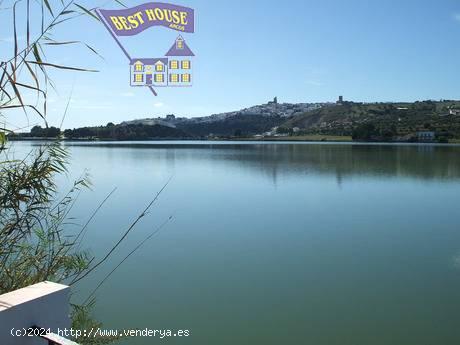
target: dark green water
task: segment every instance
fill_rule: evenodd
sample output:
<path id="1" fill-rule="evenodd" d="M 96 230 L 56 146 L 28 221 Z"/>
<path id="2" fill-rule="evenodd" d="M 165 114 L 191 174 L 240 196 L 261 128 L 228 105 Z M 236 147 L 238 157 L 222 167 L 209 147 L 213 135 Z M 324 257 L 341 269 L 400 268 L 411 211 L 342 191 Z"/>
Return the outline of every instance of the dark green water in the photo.
<path id="1" fill-rule="evenodd" d="M 74 214 L 82 223 L 113 188 L 118 187 L 117 191 L 96 217 L 86 238 L 86 246 L 100 256 L 115 242 L 169 177 L 174 177 L 149 215 L 143 219 L 112 261 L 76 288 L 76 299 L 81 298 L 133 247 L 173 213 L 175 219 L 165 229 L 128 260 L 97 293 L 97 316 L 110 328 L 189 329 L 190 337 L 165 339 L 137 338 L 123 344 L 297 344 L 328 345 L 447 345 L 460 343 L 460 146 L 440 146 L 320 144 L 163 143 L 73 144 L 71 174 L 77 177 L 85 168 L 89 169 L 94 184 L 93 191 L 83 193 Z"/>

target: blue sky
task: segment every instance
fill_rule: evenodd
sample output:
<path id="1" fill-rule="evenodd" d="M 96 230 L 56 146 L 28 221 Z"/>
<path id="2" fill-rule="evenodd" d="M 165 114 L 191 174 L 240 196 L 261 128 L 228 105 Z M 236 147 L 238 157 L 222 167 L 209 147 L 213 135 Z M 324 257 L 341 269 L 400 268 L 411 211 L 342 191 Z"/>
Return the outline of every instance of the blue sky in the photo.
<path id="1" fill-rule="evenodd" d="M 84 41 L 97 49 L 104 59 L 95 56 L 83 47 L 48 48 L 48 61 L 98 69 L 98 73 L 73 73 L 57 71 L 52 75 L 59 92 L 51 92 L 48 117 L 50 124 L 59 125 L 68 98 L 73 95 L 63 128 L 69 128 L 86 125 L 98 125 L 138 118 L 160 116 L 173 113 L 179 116 L 193 117 L 234 110 L 265 102 L 277 95 L 280 102 L 316 102 L 333 101 L 341 94 L 347 99 L 359 101 L 410 101 L 428 99 L 459 99 L 460 61 L 460 1 L 433 1 L 391 0 L 375 2 L 357 0 L 341 1 L 337 0 L 235 1 L 184 0 L 171 3 L 192 7 L 196 12 L 196 33 L 183 35 L 195 54 L 193 87 L 158 89 L 159 97 L 154 97 L 147 89 L 130 87 L 128 62 L 104 27 L 92 18 L 82 17 L 59 28 L 55 39 Z M 160 57 L 170 48 L 178 32 L 156 26 L 136 36 L 121 39 L 133 57 Z M 0 57 L 8 56 L 12 33 L 7 17 L 10 12 L 1 10 Z M 19 126 L 24 124 L 25 119 L 15 113 L 8 121 Z M 88 6 L 101 5 L 108 1 L 88 1 L 82 3 Z M 124 1 L 129 7 L 148 1 Z M 106 4 L 103 8 L 119 8 L 117 4 Z"/>

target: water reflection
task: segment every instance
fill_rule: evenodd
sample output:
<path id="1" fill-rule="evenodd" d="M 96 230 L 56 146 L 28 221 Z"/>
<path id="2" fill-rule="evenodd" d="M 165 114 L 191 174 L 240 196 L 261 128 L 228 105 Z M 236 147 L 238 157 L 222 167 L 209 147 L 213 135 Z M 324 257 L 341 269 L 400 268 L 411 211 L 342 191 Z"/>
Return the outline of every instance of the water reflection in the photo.
<path id="1" fill-rule="evenodd" d="M 69 143 L 65 145 L 92 148 L 119 149 L 131 149 L 131 155 L 133 159 L 138 159 L 140 155 L 145 155 L 153 159 L 167 160 L 169 166 L 174 169 L 175 160 L 192 160 L 196 162 L 212 160 L 213 164 L 225 165 L 229 168 L 248 169 L 261 173 L 272 179 L 275 183 L 280 175 L 286 175 L 331 174 L 335 175 L 339 186 L 346 178 L 358 176 L 377 176 L 390 178 L 395 177 L 405 177 L 429 180 L 433 179 L 442 180 L 452 180 L 460 178 L 460 146 L 424 145 L 375 145 L 353 144 L 308 144 L 296 143 L 292 144 L 250 143 L 172 142 L 150 143 L 144 142 L 130 143 Z"/>

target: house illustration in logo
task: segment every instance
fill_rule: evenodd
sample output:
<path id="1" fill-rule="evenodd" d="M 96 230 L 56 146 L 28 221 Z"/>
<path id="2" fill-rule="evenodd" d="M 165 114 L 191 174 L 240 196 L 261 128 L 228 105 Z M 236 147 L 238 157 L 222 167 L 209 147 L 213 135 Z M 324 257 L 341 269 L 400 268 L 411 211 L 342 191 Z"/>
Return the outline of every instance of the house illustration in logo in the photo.
<path id="1" fill-rule="evenodd" d="M 133 58 L 130 62 L 130 74 L 131 86 L 180 87 L 192 86 L 192 60 L 195 55 L 188 46 L 182 36 L 179 35 L 172 46 L 163 58 Z"/>

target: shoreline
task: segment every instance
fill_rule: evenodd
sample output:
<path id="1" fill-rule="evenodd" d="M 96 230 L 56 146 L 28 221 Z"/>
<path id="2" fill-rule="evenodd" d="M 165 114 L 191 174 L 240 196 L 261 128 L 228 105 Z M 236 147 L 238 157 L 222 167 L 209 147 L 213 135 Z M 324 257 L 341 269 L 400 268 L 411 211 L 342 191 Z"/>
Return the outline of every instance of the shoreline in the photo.
<path id="1" fill-rule="evenodd" d="M 313 136 L 285 137 L 278 137 L 256 138 L 251 137 L 247 138 L 162 138 L 140 139 L 125 140 L 103 139 L 91 139 L 87 138 L 71 139 L 41 138 L 9 138 L 8 140 L 12 142 L 16 141 L 20 142 L 27 141 L 31 142 L 48 141 L 59 141 L 71 143 L 73 142 L 78 143 L 87 143 L 110 142 L 115 143 L 138 142 L 170 142 L 174 141 L 179 142 L 235 142 L 241 142 L 258 143 L 262 142 L 281 143 L 327 143 L 360 144 L 388 144 L 386 145 L 397 144 L 426 145 L 438 145 L 447 146 L 460 144 L 460 139 L 455 139 L 447 143 L 433 142 L 386 141 L 370 141 L 352 140 L 351 137 L 329 136 L 311 135 Z"/>

